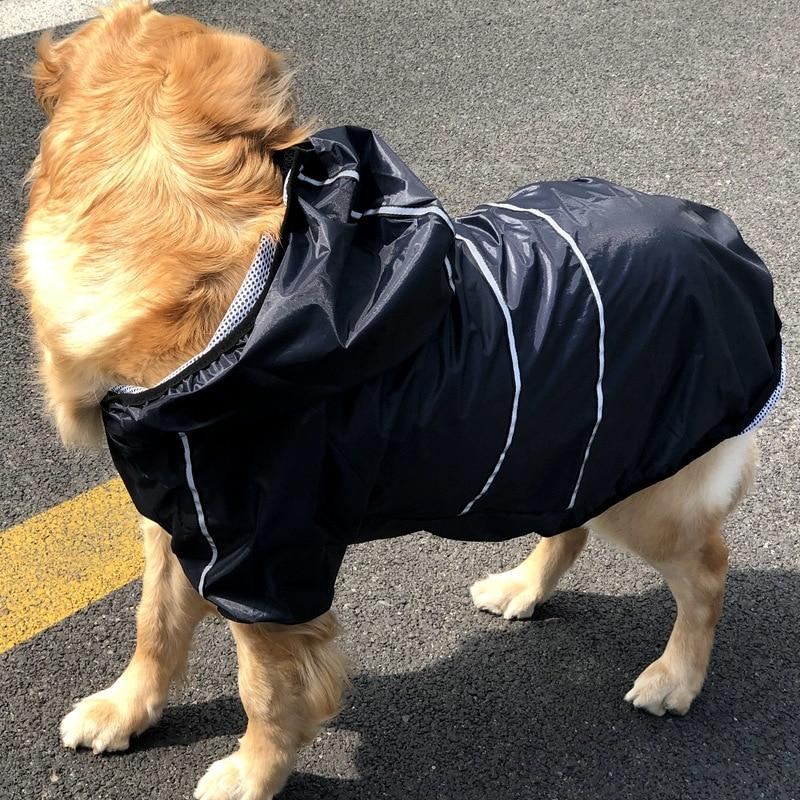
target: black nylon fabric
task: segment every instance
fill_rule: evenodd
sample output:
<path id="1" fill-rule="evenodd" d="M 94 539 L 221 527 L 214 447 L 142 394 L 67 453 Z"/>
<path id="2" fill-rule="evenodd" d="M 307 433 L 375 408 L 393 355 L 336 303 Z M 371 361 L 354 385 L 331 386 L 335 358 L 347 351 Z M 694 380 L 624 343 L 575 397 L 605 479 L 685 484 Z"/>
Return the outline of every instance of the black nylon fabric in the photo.
<path id="1" fill-rule="evenodd" d="M 593 178 L 534 184 L 513 194 L 504 207 L 487 205 L 452 221 L 426 187 L 376 134 L 356 127 L 324 130 L 296 150 L 289 178 L 286 220 L 270 280 L 254 314 L 218 347 L 163 385 L 139 394 L 109 394 L 101 404 L 112 457 L 140 513 L 165 527 L 190 581 L 229 618 L 246 622 L 300 623 L 327 611 L 347 544 L 422 530 L 457 539 L 502 540 L 534 531 L 549 536 L 584 523 L 621 499 L 674 473 L 716 444 L 745 430 L 774 395 L 781 378 L 781 345 L 770 274 L 727 216 L 714 209 L 671 197 L 648 195 Z"/>

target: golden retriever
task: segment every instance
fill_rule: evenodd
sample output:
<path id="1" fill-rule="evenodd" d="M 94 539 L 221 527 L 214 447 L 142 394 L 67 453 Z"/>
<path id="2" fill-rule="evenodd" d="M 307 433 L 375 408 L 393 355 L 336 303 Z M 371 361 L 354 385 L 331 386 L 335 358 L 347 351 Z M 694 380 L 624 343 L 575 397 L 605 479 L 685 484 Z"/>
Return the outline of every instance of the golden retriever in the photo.
<path id="1" fill-rule="evenodd" d="M 31 310 L 47 399 L 62 439 L 69 445 L 99 445 L 103 437 L 98 402 L 112 385 L 153 385 L 206 345 L 243 279 L 262 235 L 278 238 L 284 212 L 281 177 L 271 154 L 305 140 L 310 129 L 296 122 L 290 78 L 279 55 L 250 38 L 216 30 L 187 17 L 162 15 L 142 1 L 115 5 L 59 43 L 42 37 L 33 74 L 36 95 L 49 120 L 30 174 L 30 205 L 16 252 L 20 282 Z M 677 619 L 663 654 L 639 675 L 625 699 L 654 714 L 685 713 L 703 685 L 723 596 L 728 554 L 720 526 L 749 486 L 756 458 L 754 439 L 750 434 L 726 441 L 667 480 L 630 497 L 580 528 L 541 541 L 528 559 L 509 572 L 490 576 L 471 587 L 476 606 L 509 617 L 527 617 L 555 591 L 558 580 L 577 558 L 591 530 L 640 555 L 663 574 L 677 602 Z M 237 752 L 213 764 L 196 788 L 198 800 L 268 800 L 283 787 L 299 749 L 337 709 L 346 683 L 346 664 L 335 644 L 336 622 L 331 611 L 311 623 L 295 626 L 231 624 L 239 655 L 239 687 L 248 722 Z M 159 718 L 172 682 L 183 670 L 195 625 L 215 609 L 192 589 L 170 549 L 170 537 L 153 522 L 142 520 L 146 563 L 133 660 L 112 686 L 79 702 L 60 724 L 64 745 L 102 752 L 121 750 Z"/>

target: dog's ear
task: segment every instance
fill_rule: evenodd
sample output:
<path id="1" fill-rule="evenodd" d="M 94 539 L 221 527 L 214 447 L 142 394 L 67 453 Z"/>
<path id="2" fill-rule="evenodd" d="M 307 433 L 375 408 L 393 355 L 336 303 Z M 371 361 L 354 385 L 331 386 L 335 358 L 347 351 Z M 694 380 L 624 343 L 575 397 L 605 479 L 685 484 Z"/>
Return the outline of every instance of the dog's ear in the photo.
<path id="1" fill-rule="evenodd" d="M 34 90 L 37 100 L 48 117 L 51 117 L 58 102 L 60 87 L 66 67 L 66 58 L 65 47 L 68 41 L 54 42 L 51 32 L 47 32 L 40 37 L 36 47 L 36 51 L 38 58 L 32 69 L 32 74 Z"/>
<path id="2" fill-rule="evenodd" d="M 50 30 L 39 38 L 36 48 L 37 59 L 32 68 L 31 73 L 36 98 L 50 119 L 62 95 L 63 83 L 72 62 L 78 67 L 88 54 L 86 48 L 91 46 L 96 33 L 108 26 L 114 26 L 113 35 L 117 45 L 131 36 L 132 32 L 138 30 L 142 18 L 153 11 L 149 0 L 116 0 L 110 5 L 98 9 L 99 17 L 91 19 L 70 35 L 59 41 L 54 41 Z"/>
<path id="3" fill-rule="evenodd" d="M 164 90 L 174 103 L 192 105 L 192 118 L 205 120 L 210 135 L 221 140 L 243 137 L 256 141 L 269 150 L 278 150 L 290 147 L 304 140 L 311 130 L 296 123 L 292 75 L 287 69 L 282 55 L 248 37 L 210 30 L 203 35 L 185 38 L 171 53 L 169 72 L 164 81 Z"/>

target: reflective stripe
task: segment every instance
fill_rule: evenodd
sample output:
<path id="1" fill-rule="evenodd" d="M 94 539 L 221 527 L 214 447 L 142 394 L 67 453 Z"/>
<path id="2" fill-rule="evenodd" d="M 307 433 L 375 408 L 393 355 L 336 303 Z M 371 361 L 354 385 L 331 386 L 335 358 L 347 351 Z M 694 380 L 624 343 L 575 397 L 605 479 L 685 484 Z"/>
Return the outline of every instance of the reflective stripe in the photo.
<path id="1" fill-rule="evenodd" d="M 603 416 L 604 395 L 603 390 L 603 382 L 605 363 L 605 325 L 604 308 L 598 288 L 588 263 L 572 237 L 550 216 L 536 209 L 521 207 L 506 203 L 490 203 L 484 205 L 530 214 L 546 221 L 557 234 L 566 241 L 578 260 L 588 280 L 597 309 L 599 326 L 598 349 L 598 377 L 596 387 L 596 398 L 597 410 L 595 423 L 586 446 L 582 462 L 567 509 L 572 509 L 575 503 L 593 442 Z"/>
<path id="2" fill-rule="evenodd" d="M 302 173 L 297 174 L 298 179 L 315 186 L 322 186 L 331 184 L 341 178 L 348 177 L 357 181 L 361 178 L 357 171 L 350 169 L 345 169 L 324 180 L 314 179 Z"/>
<path id="3" fill-rule="evenodd" d="M 456 292 L 452 270 L 452 266 L 450 262 L 449 257 L 446 256 L 444 262 L 445 268 L 447 272 L 448 280 L 451 289 L 454 294 Z"/>
<path id="4" fill-rule="evenodd" d="M 291 176 L 291 169 L 286 175 L 284 179 L 282 193 L 282 201 L 284 206 L 286 206 L 288 202 L 288 191 L 289 183 Z"/>
<path id="5" fill-rule="evenodd" d="M 381 206 L 377 208 L 367 210 L 363 212 L 351 211 L 351 216 L 356 219 L 360 219 L 365 216 L 374 216 L 378 215 L 387 216 L 423 216 L 429 214 L 433 214 L 443 219 L 454 233 L 454 228 L 452 220 L 443 209 L 438 206 L 416 207 Z M 444 264 L 447 274 L 450 287 L 453 293 L 456 291 L 453 276 L 451 263 L 449 257 L 445 257 Z"/>
<path id="6" fill-rule="evenodd" d="M 212 551 L 211 559 L 203 570 L 198 587 L 198 592 L 205 598 L 205 581 L 208 574 L 217 561 L 218 555 L 217 548 L 208 530 L 204 513 L 194 478 L 188 436 L 180 431 L 179 436 L 182 442 L 185 460 L 185 469 L 186 479 L 192 495 L 199 526 Z"/>
<path id="7" fill-rule="evenodd" d="M 363 212 L 351 211 L 351 216 L 357 220 L 365 216 L 373 216 L 377 215 L 388 216 L 422 216 L 430 214 L 438 216 L 446 222 L 451 231 L 454 231 L 453 222 L 447 213 L 439 206 L 415 207 L 382 206 L 375 208 L 366 210 Z"/>
<path id="8" fill-rule="evenodd" d="M 518 357 L 510 312 L 498 285 L 474 243 L 460 235 L 456 233 L 456 238 L 461 240 L 468 249 L 494 294 L 505 320 L 508 341 L 514 378 L 515 388 L 508 431 L 504 448 L 500 454 L 495 466 L 480 492 L 464 507 L 459 516 L 468 513 L 474 504 L 488 491 L 499 471 L 513 439 L 515 431 L 520 393 L 522 385 L 518 361 Z"/>

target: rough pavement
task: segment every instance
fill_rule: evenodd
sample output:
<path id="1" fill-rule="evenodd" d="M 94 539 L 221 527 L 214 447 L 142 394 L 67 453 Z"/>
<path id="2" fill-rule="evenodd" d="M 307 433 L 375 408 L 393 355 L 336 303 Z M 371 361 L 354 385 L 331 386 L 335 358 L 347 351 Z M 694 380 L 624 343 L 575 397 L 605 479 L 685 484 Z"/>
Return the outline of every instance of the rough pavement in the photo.
<path id="1" fill-rule="evenodd" d="M 674 605 L 658 577 L 641 563 L 594 542 L 533 622 L 510 623 L 475 612 L 466 592 L 471 580 L 523 558 L 534 542 L 521 540 L 503 545 L 462 545 L 421 536 L 352 548 L 342 572 L 337 602 L 353 664 L 353 688 L 343 713 L 304 752 L 282 798 L 494 800 L 672 799 L 796 800 L 800 791 L 800 677 L 797 611 L 800 606 L 800 509 L 798 371 L 800 168 L 800 26 L 794 0 L 771 0 L 755 7 L 743 0 L 601 1 L 564 0 L 473 2 L 185 2 L 160 5 L 251 34 L 294 53 L 304 110 L 326 124 L 358 123 L 378 129 L 455 213 L 536 179 L 591 174 L 716 205 L 729 212 L 775 274 L 791 379 L 781 407 L 762 432 L 763 464 L 753 495 L 729 523 L 733 572 L 707 686 L 688 717 L 657 719 L 632 711 L 621 699 L 640 669 L 659 654 L 670 629 Z M 245 721 L 236 696 L 234 652 L 223 624 L 208 622 L 199 633 L 189 678 L 158 726 L 135 743 L 132 753 L 104 758 L 61 750 L 56 725 L 73 700 L 114 680 L 130 653 L 138 585 L 126 588 L 0 657 L 0 798 L 186 798 L 209 762 L 230 752 Z M 7 527 L 110 476 L 107 458 L 63 453 L 42 415 L 33 385 L 27 325 L 4 263 L 0 294 L 2 329 L 0 527 Z M 42 121 L 22 72 L 31 59 L 35 33 L 0 41 L 4 113 L 0 118 L 0 240 L 9 245 L 18 231 L 23 205 L 22 177 L 33 155 Z"/>

